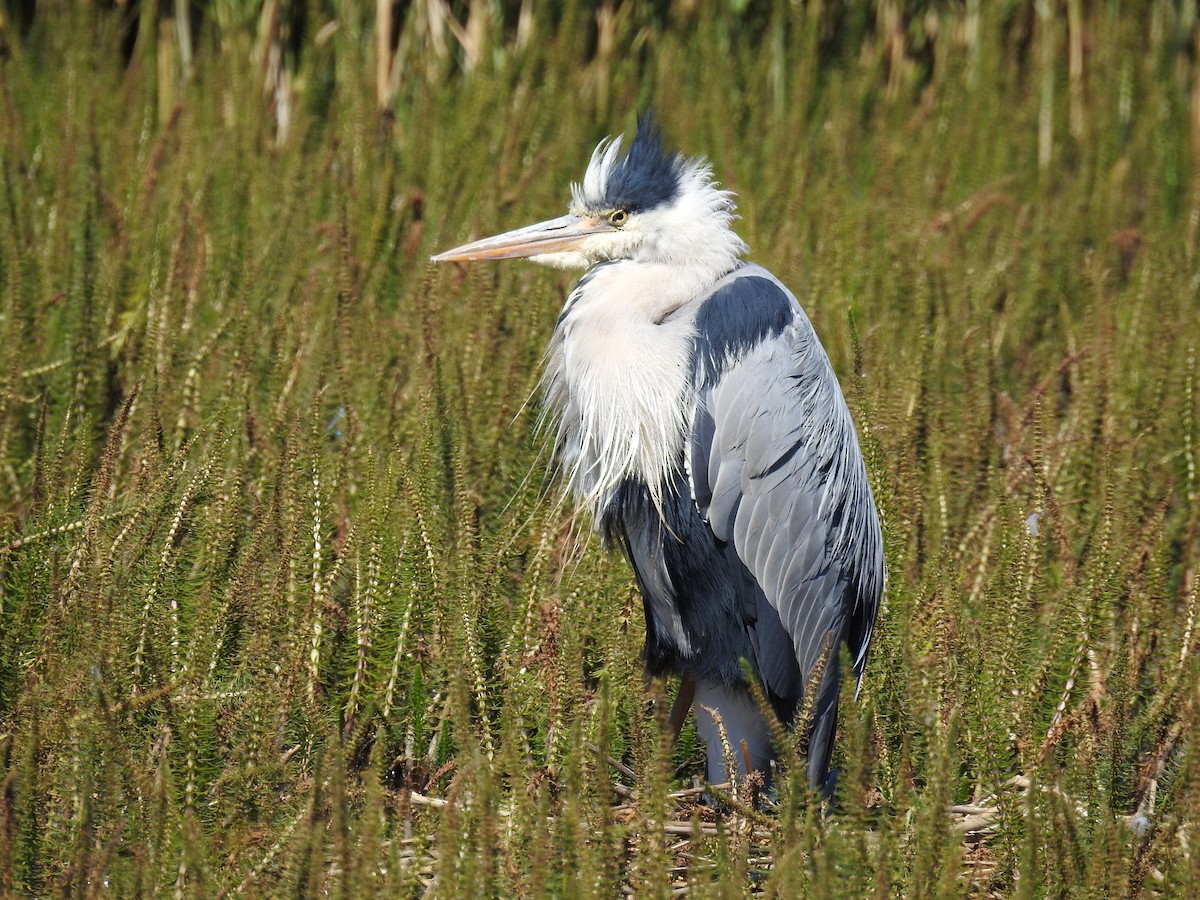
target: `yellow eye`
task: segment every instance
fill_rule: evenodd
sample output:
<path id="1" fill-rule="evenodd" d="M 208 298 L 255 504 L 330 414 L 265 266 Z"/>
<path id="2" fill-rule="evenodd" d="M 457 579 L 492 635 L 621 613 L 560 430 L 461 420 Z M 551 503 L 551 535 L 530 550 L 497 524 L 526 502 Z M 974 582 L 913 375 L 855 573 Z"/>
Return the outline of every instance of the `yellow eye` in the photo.
<path id="1" fill-rule="evenodd" d="M 623 226 L 628 220 L 629 214 L 626 210 L 618 209 L 609 213 L 608 218 L 611 225 L 618 228 Z"/>

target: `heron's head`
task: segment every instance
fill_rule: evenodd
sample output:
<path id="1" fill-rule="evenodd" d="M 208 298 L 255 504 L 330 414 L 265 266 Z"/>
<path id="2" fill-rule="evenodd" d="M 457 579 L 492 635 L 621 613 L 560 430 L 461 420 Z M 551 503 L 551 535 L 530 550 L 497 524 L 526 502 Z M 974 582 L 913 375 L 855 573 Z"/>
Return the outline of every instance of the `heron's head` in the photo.
<path id="1" fill-rule="evenodd" d="M 660 134 L 648 116 L 643 116 L 629 150 L 622 155 L 622 136 L 602 141 L 594 150 L 582 182 L 572 185 L 572 200 L 567 215 L 454 248 L 433 257 L 434 261 L 467 261 L 527 257 L 536 262 L 562 268 L 587 268 L 602 261 L 619 260 L 665 263 L 711 270 L 715 278 L 729 271 L 747 247 L 730 227 L 736 212 L 732 194 L 715 184 L 708 162 L 665 151 Z"/>

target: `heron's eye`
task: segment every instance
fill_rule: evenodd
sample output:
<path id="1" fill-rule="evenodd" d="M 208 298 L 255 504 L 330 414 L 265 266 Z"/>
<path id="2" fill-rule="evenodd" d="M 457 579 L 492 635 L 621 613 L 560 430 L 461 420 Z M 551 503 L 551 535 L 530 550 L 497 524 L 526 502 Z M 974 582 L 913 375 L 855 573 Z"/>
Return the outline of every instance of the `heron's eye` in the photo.
<path id="1" fill-rule="evenodd" d="M 620 228 L 628 221 L 629 214 L 626 210 L 618 209 L 609 213 L 608 218 L 611 225 Z"/>

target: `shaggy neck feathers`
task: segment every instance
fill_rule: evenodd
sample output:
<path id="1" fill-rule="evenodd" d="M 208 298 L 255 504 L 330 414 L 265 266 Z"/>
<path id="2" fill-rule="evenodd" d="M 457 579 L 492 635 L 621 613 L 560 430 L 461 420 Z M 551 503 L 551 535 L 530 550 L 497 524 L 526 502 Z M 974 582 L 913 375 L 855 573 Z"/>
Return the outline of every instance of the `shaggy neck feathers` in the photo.
<path id="1" fill-rule="evenodd" d="M 568 488 L 578 503 L 590 509 L 597 521 L 613 492 L 630 477 L 645 485 L 656 507 L 661 507 L 664 488 L 678 471 L 692 410 L 687 395 L 694 339 L 694 315 L 685 309 L 696 296 L 694 285 L 672 282 L 671 266 L 618 262 L 592 269 L 571 295 L 549 345 L 543 383 L 546 416 L 554 435 L 555 451 Z"/>

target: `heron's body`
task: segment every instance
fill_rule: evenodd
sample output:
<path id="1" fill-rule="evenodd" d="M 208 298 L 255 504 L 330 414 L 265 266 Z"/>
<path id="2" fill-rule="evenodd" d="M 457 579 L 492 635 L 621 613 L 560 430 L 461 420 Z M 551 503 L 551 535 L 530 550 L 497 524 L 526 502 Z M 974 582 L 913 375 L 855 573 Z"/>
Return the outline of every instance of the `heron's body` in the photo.
<path id="1" fill-rule="evenodd" d="M 628 156 L 618 161 L 615 144 L 600 146 L 575 197 L 573 216 L 448 252 L 443 259 L 532 254 L 554 264 L 583 264 L 588 270 L 568 298 L 551 339 L 544 382 L 545 407 L 554 429 L 556 458 L 569 490 L 610 542 L 620 546 L 634 569 L 646 610 L 646 664 L 652 673 L 677 672 L 696 687 L 699 730 L 707 745 L 709 780 L 724 780 L 721 734 L 708 710 L 716 709 L 735 750 L 744 740 L 750 765 L 767 773 L 772 754 L 766 722 L 750 698 L 740 660 L 747 660 L 780 720 L 791 723 L 810 684 L 815 682 L 809 745 L 809 780 L 817 788 L 825 783 L 837 715 L 839 644 L 847 643 L 857 676 L 862 673 L 884 579 L 879 524 L 851 418 L 825 352 L 794 296 L 765 269 L 738 260 L 745 247 L 729 227 L 733 202 L 712 184 L 705 166 L 667 155 L 641 131 Z M 587 237 L 565 240 L 562 228 L 588 222 Z M 621 225 L 604 226 L 599 218 L 622 212 Z M 637 197 L 649 195 L 656 204 L 639 206 Z"/>

